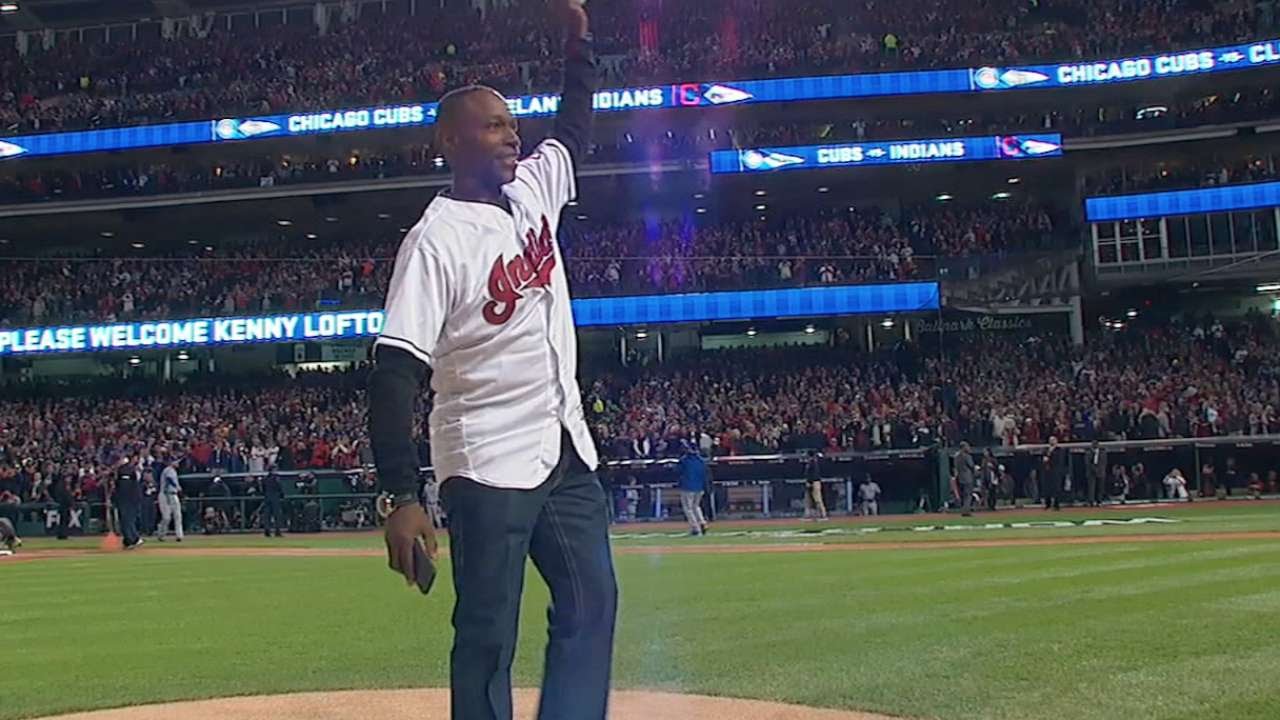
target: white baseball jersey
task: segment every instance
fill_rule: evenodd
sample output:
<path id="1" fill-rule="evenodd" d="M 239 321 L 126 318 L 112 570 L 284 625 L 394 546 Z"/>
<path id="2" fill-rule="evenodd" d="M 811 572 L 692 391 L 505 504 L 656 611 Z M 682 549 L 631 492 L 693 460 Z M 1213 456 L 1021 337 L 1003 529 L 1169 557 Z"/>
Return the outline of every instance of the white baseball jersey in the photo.
<path id="1" fill-rule="evenodd" d="M 576 194 L 571 155 L 558 140 L 548 139 L 517 167 L 515 180 L 502 188 L 512 212 L 490 204 L 435 197 L 400 246 L 387 298 L 384 328 L 376 343 L 407 351 L 432 367 L 435 404 L 429 419 L 433 464 L 437 478 L 462 477 L 499 488 L 533 489 L 545 481 L 560 460 L 562 425 L 570 434 L 580 458 L 594 470 L 599 460 L 586 424 L 578 385 L 576 336 L 565 272 L 556 237 L 560 211 Z"/>

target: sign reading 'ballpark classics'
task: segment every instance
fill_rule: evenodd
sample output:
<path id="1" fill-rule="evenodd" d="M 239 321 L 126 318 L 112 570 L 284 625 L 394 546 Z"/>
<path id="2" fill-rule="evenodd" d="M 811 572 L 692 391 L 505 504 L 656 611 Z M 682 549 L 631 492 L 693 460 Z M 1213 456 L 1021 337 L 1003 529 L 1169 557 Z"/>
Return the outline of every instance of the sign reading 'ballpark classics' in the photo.
<path id="1" fill-rule="evenodd" d="M 640 325 L 763 318 L 808 317 L 909 312 L 938 309 L 941 291 L 936 281 L 875 284 L 643 296 L 581 298 L 571 301 L 575 322 L 578 327 Z M 0 330 L 0 356 L 31 355 L 56 353 L 155 349 L 274 342 L 319 341 L 374 337 L 381 331 L 385 317 L 381 309 L 251 317 L 206 318 L 148 322 Z"/>
<path id="2" fill-rule="evenodd" d="M 690 82 L 601 90 L 594 96 L 594 108 L 602 112 L 714 107 L 732 105 L 951 93 L 979 93 L 1105 85 L 1280 65 L 1280 40 L 1266 40 L 1249 44 L 1053 65 L 965 68 L 923 71 L 706 82 Z M 119 128 L 8 137 L 0 139 L 0 160 L 5 159 L 259 139 L 431 125 L 435 122 L 439 103 L 426 102 L 384 106 L 319 110 L 314 112 L 217 119 Z M 542 117 L 554 114 L 559 108 L 559 94 L 542 94 L 509 98 L 508 105 L 516 117 Z"/>

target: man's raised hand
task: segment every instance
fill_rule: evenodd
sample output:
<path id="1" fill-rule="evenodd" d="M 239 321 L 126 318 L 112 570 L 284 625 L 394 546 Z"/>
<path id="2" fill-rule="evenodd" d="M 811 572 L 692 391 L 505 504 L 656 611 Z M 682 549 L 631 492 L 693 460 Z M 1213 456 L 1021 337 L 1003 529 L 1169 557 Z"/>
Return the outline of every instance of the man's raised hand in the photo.
<path id="1" fill-rule="evenodd" d="M 566 37 L 571 39 L 585 37 L 588 32 L 588 19 L 585 9 L 585 0 L 551 0 L 553 6 L 560 17 L 566 31 Z"/>

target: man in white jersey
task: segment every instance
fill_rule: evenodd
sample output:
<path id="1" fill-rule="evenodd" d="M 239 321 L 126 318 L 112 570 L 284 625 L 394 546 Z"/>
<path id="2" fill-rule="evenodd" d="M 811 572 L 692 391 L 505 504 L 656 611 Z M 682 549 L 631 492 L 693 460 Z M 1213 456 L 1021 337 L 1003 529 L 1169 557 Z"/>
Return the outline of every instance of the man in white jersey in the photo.
<path id="1" fill-rule="evenodd" d="M 417 454 L 412 438 L 414 402 L 427 375 L 436 394 L 429 422 L 434 472 L 441 479 L 440 498 L 449 519 L 450 551 L 456 599 L 451 667 L 453 720 L 511 720 L 511 673 L 526 558 L 530 556 L 550 589 L 549 635 L 538 718 L 545 720 L 604 720 L 607 709 L 617 593 L 608 540 L 606 498 L 595 472 L 599 460 L 585 421 L 576 375 L 577 351 L 566 276 L 556 236 L 561 209 L 576 195 L 574 168 L 586 153 L 596 72 L 582 0 L 553 0 L 566 29 L 564 90 L 552 135 L 522 161 L 516 124 L 503 97 L 487 87 L 469 87 L 449 93 L 441 102 L 435 135 L 453 171 L 453 185 L 434 199 L 400 246 L 387 298 L 385 325 L 375 345 L 375 369 L 370 380 L 370 435 L 387 517 L 386 536 L 390 567 L 421 587 L 421 551 L 432 557 L 436 549 L 432 523 L 418 501 Z"/>

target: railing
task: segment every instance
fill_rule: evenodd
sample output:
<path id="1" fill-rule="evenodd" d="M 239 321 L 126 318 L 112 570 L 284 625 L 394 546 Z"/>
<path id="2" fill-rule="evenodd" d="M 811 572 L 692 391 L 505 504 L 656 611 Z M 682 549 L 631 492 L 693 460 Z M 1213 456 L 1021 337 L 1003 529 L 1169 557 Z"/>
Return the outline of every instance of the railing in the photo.
<path id="1" fill-rule="evenodd" d="M 1249 494 L 1250 475 L 1257 472 L 1262 491 L 1272 495 L 1280 490 L 1280 435 L 1119 441 L 1099 443 L 1107 451 L 1108 481 L 1114 466 L 1143 464 L 1145 483 L 1131 485 L 1127 500 L 1165 500 L 1162 480 L 1174 467 L 1181 469 L 1193 494 L 1220 492 L 1230 466 L 1236 471 L 1227 492 L 1236 496 Z M 834 514 L 858 512 L 857 485 L 868 475 L 881 486 L 880 509 L 887 513 L 945 509 L 952 500 L 948 472 L 956 448 L 932 446 L 913 449 L 833 452 L 821 455 L 820 470 L 828 509 Z M 804 472 L 805 452 L 715 457 L 708 461 L 714 477 L 706 501 L 714 516 L 737 518 L 782 518 L 802 515 L 805 505 Z M 610 512 L 616 521 L 680 520 L 676 457 L 604 461 L 600 474 L 610 497 Z M 286 526 L 295 531 L 357 529 L 377 526 L 373 492 L 296 492 L 285 497 Z M 206 508 L 212 507 L 226 513 L 228 523 L 221 531 L 249 531 L 260 527 L 261 495 L 202 496 L 215 474 L 199 473 L 182 476 L 184 517 L 191 532 L 203 531 Z M 973 449 L 976 459 L 987 449 L 1009 470 L 1014 484 L 997 490 L 1001 506 L 1039 500 L 1038 472 L 1047 444 Z M 30 503 L 18 506 L 0 506 L 0 515 L 25 523 L 26 532 L 33 533 L 33 521 L 42 524 L 51 535 L 56 526 L 55 505 Z M 1067 502 L 1085 500 L 1087 443 L 1063 443 L 1070 456 L 1070 486 L 1064 497 Z M 281 478 L 314 477 L 318 490 L 347 485 L 373 468 L 344 470 L 280 470 Z M 78 504 L 83 533 L 104 530 L 105 504 L 96 501 Z M 257 473 L 219 473 L 233 487 Z M 1215 468 L 1212 480 L 1201 473 L 1206 464 Z M 432 467 L 422 467 L 423 481 L 431 481 Z M 1107 489 L 1103 496 L 1117 502 L 1122 498 Z M 150 517 L 144 511 L 144 531 Z"/>
<path id="2" fill-rule="evenodd" d="M 1218 490 L 1226 480 L 1225 475 L 1228 468 L 1235 468 L 1236 475 L 1229 492 L 1233 493 L 1247 490 L 1250 473 L 1257 473 L 1268 492 L 1276 492 L 1280 480 L 1280 435 L 1226 436 L 1225 437 L 1179 438 L 1101 442 L 1098 446 L 1107 451 L 1108 478 L 1116 465 L 1125 465 L 1130 471 L 1136 463 L 1142 463 L 1149 485 L 1147 498 L 1156 499 L 1162 491 L 1161 480 L 1173 469 L 1179 469 L 1186 478 L 1190 489 L 1197 491 Z M 1073 485 L 1081 486 L 1085 481 L 1086 458 L 1092 447 L 1088 442 L 1061 443 L 1069 452 Z M 997 457 L 1012 457 L 1016 460 L 1036 462 L 1048 446 L 1041 444 L 997 449 Z M 1207 478 L 1203 475 L 1206 465 L 1213 468 L 1213 478 Z"/>
<path id="3" fill-rule="evenodd" d="M 322 493 L 288 495 L 282 505 L 282 527 L 288 532 L 313 532 L 369 529 L 378 523 L 374 493 Z M 264 499 L 261 495 L 198 497 L 184 495 L 181 500 L 183 523 L 187 533 L 214 534 L 261 531 Z M 8 517 L 18 528 L 20 534 L 56 534 L 59 520 L 57 505 L 49 503 L 27 503 L 14 506 L 0 506 L 0 517 Z M 69 531 L 73 535 L 103 533 L 107 527 L 106 519 L 109 506 L 104 501 L 80 501 L 72 506 Z M 139 515 L 139 530 L 145 536 L 151 535 L 157 527 L 159 515 L 154 497 L 143 502 Z M 119 528 L 118 519 L 113 519 L 112 527 Z"/>

